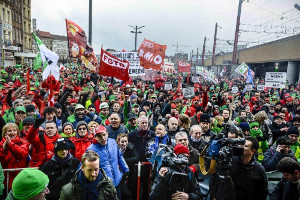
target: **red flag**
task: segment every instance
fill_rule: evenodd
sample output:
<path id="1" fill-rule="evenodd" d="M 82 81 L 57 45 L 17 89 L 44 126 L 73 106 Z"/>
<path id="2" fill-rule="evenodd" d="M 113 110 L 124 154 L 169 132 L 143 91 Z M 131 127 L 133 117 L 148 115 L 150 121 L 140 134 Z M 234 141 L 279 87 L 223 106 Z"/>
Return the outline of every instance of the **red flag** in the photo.
<path id="1" fill-rule="evenodd" d="M 167 49 L 167 45 L 160 45 L 149 40 L 144 39 L 143 43 L 141 45 L 138 50 L 138 54 L 140 61 L 140 66 L 145 67 L 143 68 L 149 69 L 151 68 L 155 70 L 161 70 L 161 66 L 163 63 L 165 55 L 165 50 Z"/>
<path id="2" fill-rule="evenodd" d="M 82 60 L 82 64 L 87 68 L 92 71 L 96 71 L 97 70 L 98 62 L 93 50 L 93 49 L 88 43 L 88 41 L 85 33 L 82 28 L 73 22 L 69 20 L 66 19 L 66 25 L 68 41 L 69 54 L 71 58 L 78 58 Z"/>
<path id="3" fill-rule="evenodd" d="M 26 76 L 27 80 L 27 95 L 29 93 L 30 89 L 30 68 L 28 68 L 28 71 Z"/>
<path id="4" fill-rule="evenodd" d="M 125 81 L 129 80 L 129 62 L 125 60 L 120 60 L 120 59 L 101 49 L 100 67 L 99 72 L 100 75 L 108 76 L 112 76 L 118 79 Z"/>
<path id="5" fill-rule="evenodd" d="M 53 77 L 51 74 L 48 76 L 49 80 L 49 91 L 48 102 L 48 106 L 52 106 L 53 107 L 54 106 L 53 91 L 53 85 L 52 81 Z"/>
<path id="6" fill-rule="evenodd" d="M 181 87 L 181 76 L 179 76 L 178 87 L 178 91 L 180 91 Z"/>
<path id="7" fill-rule="evenodd" d="M 186 72 L 191 72 L 191 65 L 185 62 L 178 61 L 178 71 L 179 73 Z"/>

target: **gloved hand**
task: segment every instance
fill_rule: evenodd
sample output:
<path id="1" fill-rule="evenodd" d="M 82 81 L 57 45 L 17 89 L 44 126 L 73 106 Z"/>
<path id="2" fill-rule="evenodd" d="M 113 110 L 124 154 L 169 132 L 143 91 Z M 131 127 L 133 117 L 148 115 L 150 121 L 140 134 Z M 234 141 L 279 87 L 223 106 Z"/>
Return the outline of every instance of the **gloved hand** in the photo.
<path id="1" fill-rule="evenodd" d="M 39 128 L 39 126 L 45 122 L 46 118 L 37 118 L 35 121 L 34 125 L 32 126 L 35 128 Z"/>

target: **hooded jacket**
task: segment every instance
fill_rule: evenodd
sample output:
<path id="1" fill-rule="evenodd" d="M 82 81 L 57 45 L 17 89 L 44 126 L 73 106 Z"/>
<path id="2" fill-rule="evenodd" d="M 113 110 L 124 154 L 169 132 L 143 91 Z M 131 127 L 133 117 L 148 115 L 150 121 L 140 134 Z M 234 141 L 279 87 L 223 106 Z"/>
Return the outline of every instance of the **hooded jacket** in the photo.
<path id="1" fill-rule="evenodd" d="M 99 155 L 100 159 L 100 168 L 103 168 L 109 178 L 111 178 L 115 186 L 118 186 L 122 178 L 123 174 L 129 172 L 129 169 L 121 153 L 115 140 L 110 138 L 107 139 L 107 143 L 105 146 L 100 144 L 97 140 L 94 139 L 92 144 L 87 148 L 87 150 L 91 150 L 96 152 Z"/>
<path id="2" fill-rule="evenodd" d="M 92 144 L 93 136 L 92 134 L 87 133 L 83 138 L 81 137 L 77 134 L 73 137 L 72 136 L 71 140 L 74 144 L 76 149 L 75 148 L 75 152 L 71 151 L 74 157 L 80 160 L 81 160 L 82 155 L 83 155 L 88 147 Z"/>

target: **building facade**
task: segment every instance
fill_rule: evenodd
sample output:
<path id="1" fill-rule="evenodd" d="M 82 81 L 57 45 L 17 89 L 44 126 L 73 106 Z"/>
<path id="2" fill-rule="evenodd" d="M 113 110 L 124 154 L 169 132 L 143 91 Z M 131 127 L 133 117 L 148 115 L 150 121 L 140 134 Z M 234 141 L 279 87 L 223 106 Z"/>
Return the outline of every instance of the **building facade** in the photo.
<path id="1" fill-rule="evenodd" d="M 66 36 L 54 35 L 53 33 L 53 52 L 54 52 L 59 55 L 59 63 L 67 63 L 68 61 L 68 54 L 69 56 L 68 47 L 68 41 Z"/>
<path id="2" fill-rule="evenodd" d="M 23 25 L 23 51 L 26 52 L 30 52 L 32 49 L 32 43 L 31 26 L 31 0 L 23 0 L 22 7 Z"/>
<path id="3" fill-rule="evenodd" d="M 37 30 L 37 35 L 43 43 L 49 50 L 53 51 L 53 37 L 51 33 L 49 32 L 48 32 Z"/>
<path id="4" fill-rule="evenodd" d="M 22 8 L 22 0 L 16 0 L 12 1 L 12 7 L 11 11 L 12 21 L 12 37 L 13 45 L 19 47 L 20 47 L 21 52 L 23 49 L 23 27 Z"/>

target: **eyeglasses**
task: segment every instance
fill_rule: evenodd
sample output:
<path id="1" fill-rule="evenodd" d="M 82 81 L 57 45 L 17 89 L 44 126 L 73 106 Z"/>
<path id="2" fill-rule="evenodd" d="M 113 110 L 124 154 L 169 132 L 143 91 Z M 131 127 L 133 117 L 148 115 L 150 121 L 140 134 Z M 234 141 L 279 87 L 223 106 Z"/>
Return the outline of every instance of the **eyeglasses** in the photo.
<path id="1" fill-rule="evenodd" d="M 86 130 L 86 128 L 78 128 L 78 130 Z"/>
<path id="2" fill-rule="evenodd" d="M 17 114 L 22 115 L 20 114 L 25 114 L 25 112 L 17 112 Z"/>

